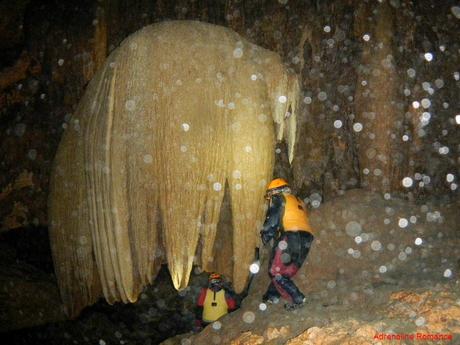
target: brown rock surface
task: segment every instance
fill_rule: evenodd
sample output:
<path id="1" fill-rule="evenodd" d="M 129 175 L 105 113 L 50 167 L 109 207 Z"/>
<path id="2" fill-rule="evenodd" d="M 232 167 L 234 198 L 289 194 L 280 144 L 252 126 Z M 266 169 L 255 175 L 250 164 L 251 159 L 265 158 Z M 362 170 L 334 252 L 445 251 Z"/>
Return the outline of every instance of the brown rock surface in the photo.
<path id="1" fill-rule="evenodd" d="M 270 341 L 281 337 L 283 338 L 287 337 L 290 333 L 289 325 L 288 327 L 284 326 L 279 328 L 274 328 L 270 327 L 265 331 L 264 336 L 266 339 Z"/>
<path id="2" fill-rule="evenodd" d="M 323 308 L 316 302 L 294 313 L 290 313 L 274 308 L 262 316 L 260 312 L 256 312 L 256 321 L 249 325 L 241 320 L 241 314 L 247 312 L 246 308 L 227 317 L 222 320 L 223 327 L 218 329 L 209 327 L 202 333 L 195 335 L 181 338 L 182 343 L 169 340 L 166 344 L 207 344 L 209 339 L 218 339 L 217 344 L 245 345 L 260 344 L 307 345 L 383 345 L 387 339 L 383 340 L 377 336 L 401 336 L 446 335 L 452 337 L 452 344 L 456 344 L 460 339 L 460 291 L 453 289 L 452 284 L 437 285 L 436 292 L 431 291 L 428 287 L 421 289 L 415 287 L 391 292 L 394 287 L 382 286 L 376 289 L 375 294 L 386 296 L 382 299 L 375 299 L 369 305 L 337 306 L 329 309 Z M 373 316 L 366 315 L 366 310 L 372 311 Z M 245 329 L 244 333 L 238 334 L 238 329 Z M 308 316 L 315 313 L 317 318 Z M 273 337 L 274 333 L 282 335 Z M 403 340 L 400 344 L 407 344 Z"/>
<path id="3" fill-rule="evenodd" d="M 355 334 L 348 334 L 351 332 L 339 324 L 335 324 L 331 326 L 322 328 L 316 327 L 310 328 L 305 332 L 287 342 L 286 345 L 328 345 L 332 344 L 351 345 L 370 345 L 374 342 L 370 340 L 374 334 L 373 332 L 370 338 L 368 334 L 361 335 Z"/>
<path id="4" fill-rule="evenodd" d="M 446 287 L 441 287 L 436 290 L 419 293 L 411 291 L 401 291 L 392 293 L 390 297 L 391 303 L 388 308 L 388 312 L 391 317 L 408 318 L 415 319 L 416 326 L 423 326 L 423 331 L 433 333 L 452 332 L 460 334 L 460 299 L 455 300 L 455 295 L 446 290 Z"/>
<path id="5" fill-rule="evenodd" d="M 235 339 L 230 342 L 230 345 L 259 345 L 264 343 L 264 337 L 260 336 L 256 334 L 252 334 L 251 332 L 245 332 Z"/>
<path id="6" fill-rule="evenodd" d="M 457 262 L 459 243 L 457 206 L 432 204 L 418 205 L 394 198 L 386 200 L 378 196 L 355 189 L 334 200 L 324 203 L 310 215 L 318 234 L 306 264 L 296 277 L 296 282 L 303 291 L 308 292 L 309 303 L 303 308 L 293 312 L 286 312 L 281 303 L 268 305 L 266 310 L 260 301 L 268 283 L 266 272 L 266 249 L 262 251 L 261 271 L 254 280 L 248 298 L 244 300 L 242 308 L 221 320 L 222 327 L 215 329 L 210 325 L 202 333 L 183 338 L 194 344 L 207 344 L 213 336 L 218 336 L 219 344 L 232 344 L 233 340 L 244 344 L 263 340 L 262 344 L 291 345 L 360 345 L 385 344 L 385 340 L 377 339 L 377 335 L 432 334 L 447 334 L 453 337 L 452 344 L 460 342 L 460 294 Z M 361 228 L 360 234 L 352 233 L 349 222 L 356 222 Z M 366 241 L 357 244 L 355 236 L 370 236 Z M 360 251 L 360 257 L 348 254 L 348 248 Z M 409 221 L 406 227 L 399 226 L 402 217 Z M 416 245 L 414 240 L 419 237 L 423 240 L 422 245 Z M 374 245 L 375 251 L 371 245 L 373 241 L 379 241 L 382 247 Z M 380 266 L 386 266 L 387 272 L 379 271 Z"/>

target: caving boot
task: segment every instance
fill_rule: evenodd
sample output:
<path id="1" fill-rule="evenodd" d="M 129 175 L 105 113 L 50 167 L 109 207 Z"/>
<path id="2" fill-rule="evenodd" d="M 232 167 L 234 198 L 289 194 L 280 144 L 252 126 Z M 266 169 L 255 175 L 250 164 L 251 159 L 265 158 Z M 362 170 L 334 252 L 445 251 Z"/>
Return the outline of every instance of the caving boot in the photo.
<path id="1" fill-rule="evenodd" d="M 276 304 L 278 303 L 280 299 L 280 295 L 273 283 L 270 283 L 269 287 L 267 289 L 266 293 L 263 295 L 262 300 L 265 303 Z"/>
<path id="2" fill-rule="evenodd" d="M 295 303 L 286 303 L 284 306 L 285 310 L 290 311 L 291 311 L 302 308 L 306 303 L 307 301 L 306 297 L 304 297 L 301 302 Z"/>
<path id="3" fill-rule="evenodd" d="M 266 303 L 275 304 L 279 303 L 280 298 L 279 298 L 275 296 L 268 296 L 264 295 L 262 299 L 263 302 Z"/>

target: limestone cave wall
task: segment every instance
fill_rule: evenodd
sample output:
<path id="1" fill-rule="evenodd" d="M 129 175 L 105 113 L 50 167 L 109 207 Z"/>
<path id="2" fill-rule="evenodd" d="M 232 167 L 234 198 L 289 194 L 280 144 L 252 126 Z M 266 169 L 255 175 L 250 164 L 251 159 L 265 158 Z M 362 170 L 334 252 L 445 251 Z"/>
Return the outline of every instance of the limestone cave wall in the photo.
<path id="1" fill-rule="evenodd" d="M 384 193 L 394 193 L 417 200 L 433 196 L 448 198 L 457 196 L 459 138 L 456 117 L 459 112 L 459 13 L 454 1 L 374 1 L 254 0 L 136 1 L 132 0 L 78 1 L 44 1 L 22 0 L 0 4 L 0 188 L 0 231 L 31 226 L 47 225 L 46 210 L 50 169 L 60 138 L 87 84 L 106 57 L 123 39 L 143 26 L 164 20 L 189 19 L 204 21 L 230 27 L 254 43 L 279 53 L 287 65 L 302 78 L 302 102 L 297 153 L 291 168 L 287 162 L 285 145 L 281 144 L 276 152 L 277 160 L 275 174 L 290 178 L 297 192 L 314 206 L 351 188 L 364 188 Z"/>

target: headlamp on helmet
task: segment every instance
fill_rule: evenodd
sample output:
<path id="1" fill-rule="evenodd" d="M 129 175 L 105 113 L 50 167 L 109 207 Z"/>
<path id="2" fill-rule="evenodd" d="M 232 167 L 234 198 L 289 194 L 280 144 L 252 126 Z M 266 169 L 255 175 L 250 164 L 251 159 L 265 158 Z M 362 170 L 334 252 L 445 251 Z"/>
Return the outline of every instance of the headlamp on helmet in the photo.
<path id="1" fill-rule="evenodd" d="M 290 191 L 288 183 L 285 179 L 281 178 L 276 178 L 271 181 L 267 188 L 267 191 L 265 195 L 265 198 L 269 200 L 270 199 L 272 195 L 278 194 L 285 191 Z"/>
<path id="2" fill-rule="evenodd" d="M 220 290 L 223 286 L 223 280 L 221 275 L 217 273 L 211 273 L 208 280 L 208 285 L 211 289 L 216 290 Z"/>

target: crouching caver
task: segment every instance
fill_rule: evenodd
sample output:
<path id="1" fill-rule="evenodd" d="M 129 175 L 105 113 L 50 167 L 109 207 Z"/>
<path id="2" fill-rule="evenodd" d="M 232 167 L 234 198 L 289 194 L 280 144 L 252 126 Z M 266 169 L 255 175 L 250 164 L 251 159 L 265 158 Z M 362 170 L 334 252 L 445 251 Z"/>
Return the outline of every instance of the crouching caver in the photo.
<path id="1" fill-rule="evenodd" d="M 208 324 L 213 322 L 237 308 L 237 302 L 236 295 L 231 287 L 225 283 L 221 275 L 217 273 L 211 273 L 208 280 L 208 285 L 206 288 L 202 288 L 199 296 L 197 302 L 196 314 L 195 331 L 199 331 Z"/>
<path id="2" fill-rule="evenodd" d="M 273 238 L 274 240 L 269 263 L 269 275 L 272 281 L 263 297 L 264 302 L 275 303 L 282 297 L 288 301 L 285 305 L 286 310 L 293 310 L 303 306 L 307 300 L 291 279 L 297 272 L 307 257 L 311 244 L 314 239 L 304 203 L 298 198 L 292 194 L 290 189 L 286 180 L 279 178 L 272 180 L 268 187 L 266 197 L 270 203 L 266 218 L 261 233 L 262 240 L 264 244 L 269 243 Z"/>

